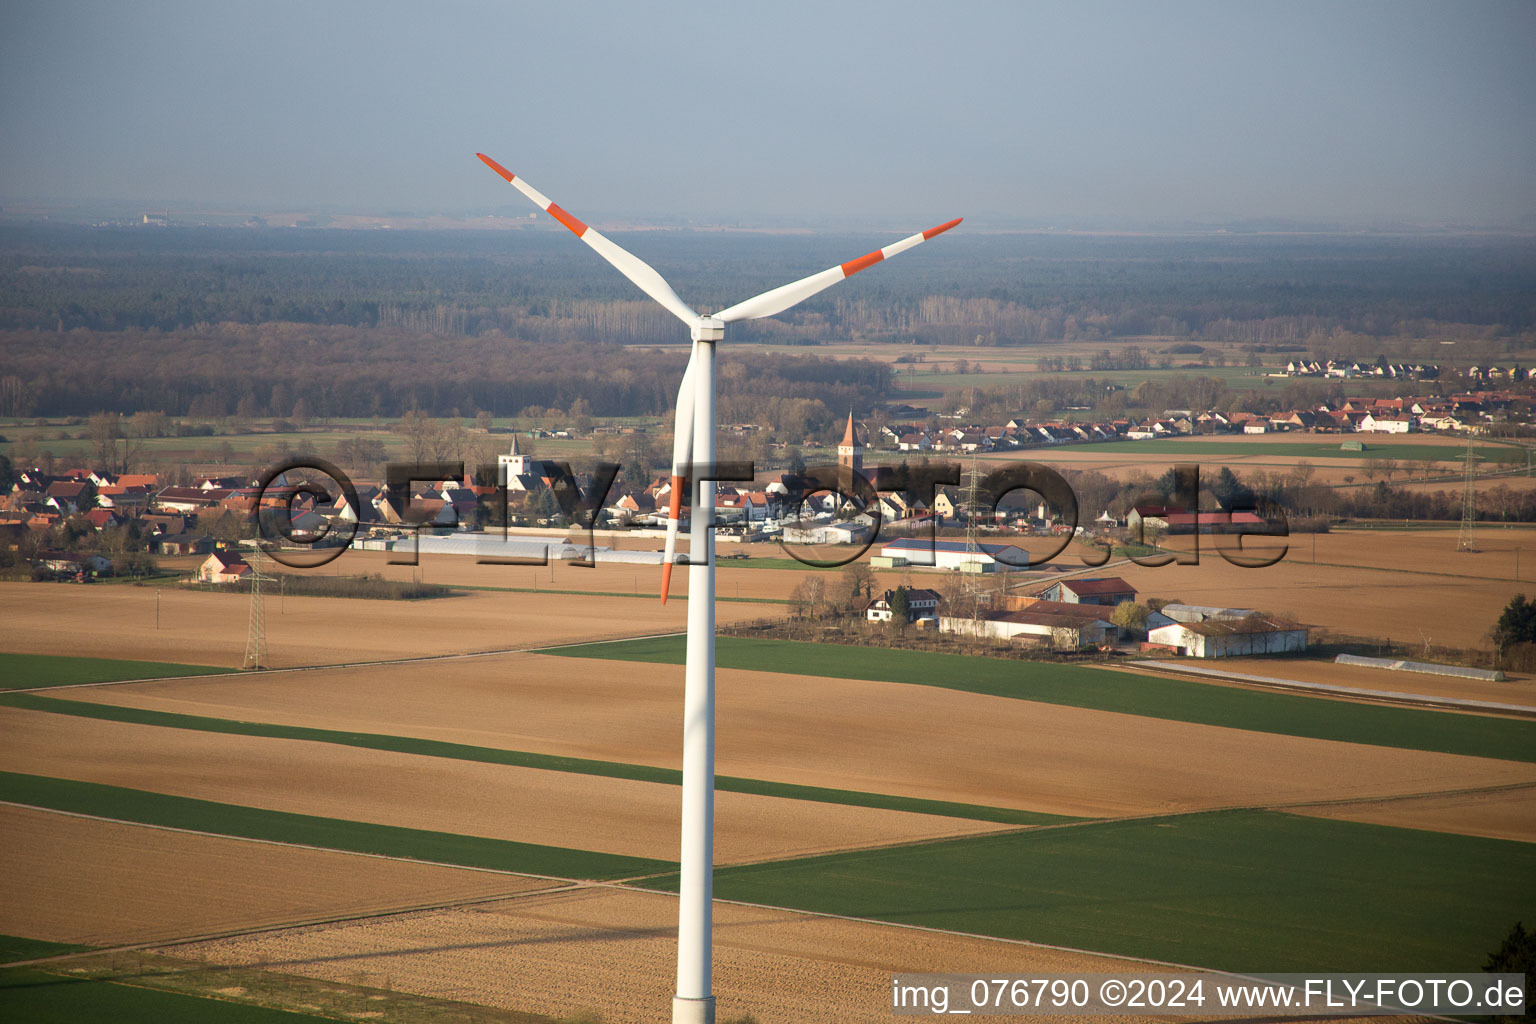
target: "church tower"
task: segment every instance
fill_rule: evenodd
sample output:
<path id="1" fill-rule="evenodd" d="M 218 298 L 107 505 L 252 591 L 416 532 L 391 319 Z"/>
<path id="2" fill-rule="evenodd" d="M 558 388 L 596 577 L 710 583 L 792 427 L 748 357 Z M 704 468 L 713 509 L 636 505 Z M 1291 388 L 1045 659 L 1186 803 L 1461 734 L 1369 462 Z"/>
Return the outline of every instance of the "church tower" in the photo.
<path id="1" fill-rule="evenodd" d="M 516 435 L 514 434 L 509 453 L 498 456 L 498 462 L 501 468 L 501 480 L 504 484 L 514 477 L 530 474 L 529 457 L 520 452 L 517 443 Z"/>
<path id="2" fill-rule="evenodd" d="M 862 473 L 862 447 L 859 442 L 853 416 L 850 410 L 845 433 L 838 447 L 838 463 L 840 467 Z"/>

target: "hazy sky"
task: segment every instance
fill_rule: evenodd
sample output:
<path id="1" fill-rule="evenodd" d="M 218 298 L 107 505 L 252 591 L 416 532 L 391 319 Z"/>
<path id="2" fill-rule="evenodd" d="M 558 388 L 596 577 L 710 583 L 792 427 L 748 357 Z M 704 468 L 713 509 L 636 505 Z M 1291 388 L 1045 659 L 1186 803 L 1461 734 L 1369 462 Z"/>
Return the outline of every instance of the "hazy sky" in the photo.
<path id="1" fill-rule="evenodd" d="M 0 0 L 0 199 L 122 199 L 176 205 L 420 212 L 486 210 L 522 201 L 473 157 L 488 152 L 579 216 L 924 226 L 963 213 L 974 223 L 1168 222 L 1273 217 L 1536 226 L 1536 2 L 1119 2 L 629 3 L 217 2 Z"/>

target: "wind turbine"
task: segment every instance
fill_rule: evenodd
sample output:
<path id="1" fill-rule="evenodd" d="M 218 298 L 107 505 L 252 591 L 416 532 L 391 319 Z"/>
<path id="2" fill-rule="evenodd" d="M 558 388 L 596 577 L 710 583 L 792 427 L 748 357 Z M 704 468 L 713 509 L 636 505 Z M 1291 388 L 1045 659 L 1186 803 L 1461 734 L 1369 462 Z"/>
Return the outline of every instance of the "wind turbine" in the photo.
<path id="1" fill-rule="evenodd" d="M 800 280 L 775 288 L 707 316 L 693 311 L 653 268 L 581 221 L 482 152 L 478 158 L 583 241 L 633 283 L 687 325 L 693 342 L 690 359 L 680 384 L 676 409 L 668 528 L 662 572 L 661 601 L 666 603 L 675 556 L 683 486 L 692 481 L 686 658 L 677 988 L 673 1002 L 673 1024 L 714 1024 L 714 999 L 711 986 L 711 917 L 715 723 L 714 680 L 715 591 L 713 537 L 710 531 L 716 484 L 693 471 L 715 465 L 715 344 L 723 339 L 725 324 L 775 315 L 861 271 L 960 224 L 960 217 Z"/>

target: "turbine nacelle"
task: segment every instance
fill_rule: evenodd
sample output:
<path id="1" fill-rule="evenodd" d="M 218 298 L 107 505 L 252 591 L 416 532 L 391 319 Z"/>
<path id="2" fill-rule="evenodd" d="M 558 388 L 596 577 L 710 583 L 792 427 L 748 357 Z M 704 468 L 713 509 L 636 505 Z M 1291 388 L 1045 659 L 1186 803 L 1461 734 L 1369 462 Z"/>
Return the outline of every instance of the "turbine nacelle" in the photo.
<path id="1" fill-rule="evenodd" d="M 717 342 L 723 339 L 724 335 L 725 322 L 711 316 L 701 317 L 690 326 L 691 339 L 696 342 Z"/>

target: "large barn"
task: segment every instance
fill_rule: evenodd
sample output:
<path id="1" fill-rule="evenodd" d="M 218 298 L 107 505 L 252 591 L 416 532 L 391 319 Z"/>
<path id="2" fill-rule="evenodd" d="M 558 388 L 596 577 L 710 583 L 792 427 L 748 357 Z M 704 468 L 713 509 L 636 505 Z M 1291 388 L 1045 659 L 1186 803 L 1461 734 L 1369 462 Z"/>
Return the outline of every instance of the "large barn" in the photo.
<path id="1" fill-rule="evenodd" d="M 1305 627 L 1256 615 L 1236 620 L 1209 619 L 1199 622 L 1177 622 L 1149 630 L 1148 639 L 1151 644 L 1170 647 L 1189 657 L 1204 658 L 1230 657 L 1276 653 L 1302 652 L 1307 648 L 1308 632 Z"/>

